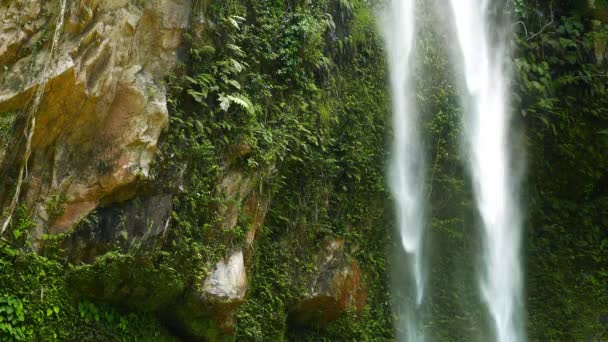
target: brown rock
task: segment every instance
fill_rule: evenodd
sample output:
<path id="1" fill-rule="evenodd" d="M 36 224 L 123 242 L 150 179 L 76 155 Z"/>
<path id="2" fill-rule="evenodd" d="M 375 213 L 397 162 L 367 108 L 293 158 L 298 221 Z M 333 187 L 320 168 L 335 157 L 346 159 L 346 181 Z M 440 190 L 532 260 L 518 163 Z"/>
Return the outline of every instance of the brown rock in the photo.
<path id="1" fill-rule="evenodd" d="M 344 251 L 344 240 L 336 239 L 328 242 L 325 248 L 317 257 L 317 266 L 319 271 L 310 286 L 309 293 L 290 311 L 290 320 L 294 325 L 319 326 L 325 325 L 337 319 L 343 313 L 350 310 L 361 312 L 366 304 L 366 290 L 362 280 L 360 267 L 355 260 L 349 261 Z"/>
<path id="2" fill-rule="evenodd" d="M 34 239 L 46 232 L 42 226 L 50 226 L 50 233 L 68 232 L 81 219 L 99 205 L 130 198 L 134 195 L 133 189 L 138 179 L 147 177 L 160 135 L 168 123 L 164 78 L 176 63 L 176 55 L 183 29 L 188 25 L 191 4 L 189 0 L 160 0 L 146 1 L 142 8 L 124 0 L 103 1 L 85 0 L 70 2 L 56 55 L 53 60 L 49 60 L 48 43 L 35 53 L 25 48 L 43 31 L 44 26 L 53 25 L 56 19 L 49 16 L 39 1 L 16 0 L 0 3 L 0 64 L 7 68 L 0 80 L 0 112 L 26 111 L 33 93 L 41 84 L 46 85 L 44 97 L 36 114 L 37 124 L 32 143 L 32 153 L 29 160 L 27 177 L 22 197 L 33 210 L 39 227 L 33 234 Z M 52 222 L 46 222 L 44 213 L 47 199 L 53 193 L 65 194 L 65 214 Z M 10 174 L 21 162 L 23 144 L 15 144 L 16 150 L 6 154 L 0 166 L 0 174 Z M 0 183 L 0 207 L 6 206 L 13 193 L 14 177 Z M 48 80 L 42 71 L 48 62 Z M 24 132 L 14 132 L 14 139 L 19 139 Z"/>

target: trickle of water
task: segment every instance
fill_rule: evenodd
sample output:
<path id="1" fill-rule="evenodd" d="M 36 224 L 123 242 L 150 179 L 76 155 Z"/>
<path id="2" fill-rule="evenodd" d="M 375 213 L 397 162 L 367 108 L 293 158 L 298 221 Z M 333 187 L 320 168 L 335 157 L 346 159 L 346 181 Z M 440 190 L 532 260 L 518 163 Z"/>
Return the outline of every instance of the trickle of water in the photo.
<path id="1" fill-rule="evenodd" d="M 409 257 L 411 274 L 415 287 L 415 305 L 406 309 L 405 316 L 407 336 L 399 337 L 410 341 L 424 341 L 422 332 L 416 321 L 417 311 L 422 303 L 424 296 L 424 278 L 422 254 L 422 245 L 424 233 L 424 158 L 422 149 L 418 113 L 414 105 L 413 68 L 412 63 L 414 52 L 416 24 L 415 15 L 415 0 L 392 0 L 385 16 L 383 28 L 390 72 L 390 82 L 392 97 L 393 127 L 392 159 L 390 164 L 389 179 L 391 191 L 395 201 L 399 231 L 402 247 Z"/>
<path id="2" fill-rule="evenodd" d="M 27 165 L 31 152 L 31 145 L 36 126 L 36 115 L 43 98 L 48 81 L 51 69 L 54 62 L 55 51 L 61 35 L 61 31 L 63 27 L 67 4 L 67 0 L 60 0 L 60 9 L 56 23 L 49 53 L 48 58 L 44 66 L 42 73 L 41 80 L 35 93 L 31 104 L 27 112 L 27 124 L 24 132 L 26 139 L 26 146 L 23 160 L 20 166 L 15 192 L 8 209 L 8 213 L 0 231 L 0 236 L 6 229 L 10 224 L 14 211 L 18 203 L 24 176 L 27 176 Z"/>
<path id="3" fill-rule="evenodd" d="M 521 232 L 521 219 L 516 197 L 516 189 L 520 182 L 511 170 L 511 156 L 508 142 L 510 126 L 508 86 L 509 80 L 504 66 L 508 52 L 506 42 L 493 42 L 492 37 L 493 29 L 488 20 L 488 0 L 450 0 L 454 16 L 457 36 L 461 52 L 467 91 L 465 105 L 468 111 L 465 116 L 465 144 L 469 151 L 469 167 L 473 180 L 475 196 L 483 230 L 483 253 L 482 258 L 484 271 L 480 278 L 481 295 L 487 306 L 494 323 L 496 340 L 500 342 L 512 342 L 525 340 L 521 325 L 522 315 L 522 276 L 520 256 Z"/>

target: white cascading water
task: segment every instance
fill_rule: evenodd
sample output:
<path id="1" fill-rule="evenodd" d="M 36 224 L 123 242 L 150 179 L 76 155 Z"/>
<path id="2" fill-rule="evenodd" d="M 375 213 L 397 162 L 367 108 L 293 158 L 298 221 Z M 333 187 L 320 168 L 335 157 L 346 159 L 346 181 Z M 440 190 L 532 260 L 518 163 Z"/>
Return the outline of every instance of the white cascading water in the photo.
<path id="1" fill-rule="evenodd" d="M 415 39 L 415 0 L 392 0 L 384 19 L 384 33 L 390 69 L 390 81 L 392 97 L 393 125 L 393 133 L 392 160 L 390 165 L 389 182 L 396 206 L 398 224 L 402 247 L 410 259 L 411 276 L 415 285 L 415 307 L 409 308 L 405 318 L 407 336 L 400 337 L 409 341 L 422 341 L 424 338 L 415 318 L 417 309 L 422 303 L 424 295 L 424 279 L 422 253 L 422 246 L 424 231 L 424 160 L 419 131 L 418 114 L 415 108 L 413 80 L 412 76 Z"/>
<path id="2" fill-rule="evenodd" d="M 494 332 L 497 342 L 512 342 L 526 340 L 522 328 L 522 272 L 520 262 L 521 220 L 515 192 L 520 180 L 512 171 L 509 144 L 510 119 L 509 112 L 508 79 L 505 64 L 508 50 L 505 42 L 496 43 L 488 19 L 488 0 L 450 0 L 461 54 L 466 92 L 465 138 L 476 200 L 483 229 L 483 272 L 480 278 L 481 294 L 494 324 Z M 391 0 L 383 26 L 390 71 L 394 136 L 390 169 L 390 185 L 396 204 L 398 223 L 402 246 L 410 258 L 416 303 L 401 314 L 405 315 L 406 335 L 398 338 L 412 342 L 425 340 L 416 317 L 424 298 L 424 275 L 422 253 L 424 230 L 424 155 L 422 148 L 418 116 L 413 99 L 414 90 L 412 77 L 416 27 L 415 12 L 415 0 Z"/>
<path id="3" fill-rule="evenodd" d="M 465 118 L 466 145 L 469 150 L 469 165 L 474 187 L 474 191 L 483 229 L 483 273 L 480 279 L 481 295 L 493 320 L 496 340 L 500 342 L 522 341 L 526 338 L 521 330 L 522 310 L 521 304 L 522 288 L 522 274 L 520 262 L 521 221 L 516 199 L 516 189 L 519 183 L 512 171 L 509 144 L 509 132 L 510 124 L 508 87 L 509 81 L 505 67 L 507 52 L 506 42 L 497 43 L 492 41 L 492 27 L 488 21 L 488 0 L 450 0 L 454 16 L 456 31 L 461 52 L 467 91 L 465 103 L 467 111 Z"/>

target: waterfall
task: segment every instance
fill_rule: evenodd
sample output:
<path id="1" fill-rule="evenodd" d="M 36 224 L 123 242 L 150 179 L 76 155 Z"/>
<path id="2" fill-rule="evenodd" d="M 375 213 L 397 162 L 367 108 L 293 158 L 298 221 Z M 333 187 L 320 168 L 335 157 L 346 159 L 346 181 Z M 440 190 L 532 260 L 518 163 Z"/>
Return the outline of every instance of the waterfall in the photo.
<path id="1" fill-rule="evenodd" d="M 509 81 L 506 65 L 508 54 L 507 45 L 489 19 L 489 0 L 450 0 L 457 39 L 454 43 L 460 57 L 464 82 L 465 130 L 464 143 L 480 219 L 483 245 L 481 257 L 484 266 L 479 277 L 480 296 L 487 307 L 493 325 L 495 338 L 499 342 L 523 341 L 522 276 L 520 261 L 521 219 L 517 199 L 518 177 L 513 173 L 509 141 L 510 122 L 509 109 Z M 424 236 L 425 214 L 424 178 L 425 166 L 421 140 L 419 117 L 414 101 L 413 62 L 416 35 L 415 0 L 391 0 L 383 19 L 383 29 L 390 73 L 390 85 L 392 98 L 393 128 L 392 156 L 389 173 L 389 183 L 396 207 L 398 229 L 401 245 L 409 260 L 409 271 L 413 286 L 406 283 L 397 285 L 408 289 L 414 300 L 410 303 L 400 303 L 405 309 L 397 313 L 405 323 L 405 334 L 397 338 L 408 341 L 424 341 L 420 316 L 421 307 L 425 298 L 425 266 L 422 249 Z"/>
<path id="2" fill-rule="evenodd" d="M 521 331 L 522 309 L 522 275 L 520 260 L 521 220 L 515 192 L 519 182 L 512 172 L 509 144 L 509 82 L 505 68 L 507 54 L 507 46 L 505 42 L 495 42 L 496 30 L 488 21 L 488 0 L 450 0 L 461 54 L 466 87 L 465 103 L 465 145 L 468 150 L 468 160 L 474 188 L 475 198 L 481 220 L 483 248 L 482 254 L 483 272 L 479 279 L 482 298 L 486 304 L 494 325 L 496 340 L 500 342 L 522 341 L 526 338 Z"/>
<path id="3" fill-rule="evenodd" d="M 424 228 L 424 159 L 419 131 L 418 116 L 414 103 L 414 91 L 412 73 L 413 69 L 412 64 L 415 41 L 415 0 L 392 0 L 384 19 L 383 28 L 390 70 L 390 83 L 392 96 L 393 128 L 392 159 L 389 172 L 389 183 L 395 201 L 398 224 L 398 231 L 403 249 L 409 258 L 411 277 L 413 281 L 415 305 L 406 309 L 405 316 L 407 336 L 401 337 L 410 341 L 420 341 L 424 339 L 420 328 L 417 323 L 417 311 L 421 305 L 424 297 L 424 278 L 422 254 L 422 247 Z"/>
<path id="4" fill-rule="evenodd" d="M 26 118 L 27 122 L 24 133 L 26 139 L 26 143 L 24 157 L 21 163 L 14 195 L 8 208 L 8 213 L 0 231 L 1 236 L 10 224 L 12 216 L 18 203 L 21 191 L 23 180 L 27 175 L 27 166 L 31 152 L 31 145 L 36 126 L 36 114 L 44 96 L 45 89 L 48 82 L 51 66 L 54 62 L 54 56 L 56 48 L 60 38 L 61 32 L 64 22 L 65 14 L 67 6 L 67 0 L 60 0 L 60 9 L 57 20 L 55 24 L 54 32 L 48 57 L 43 69 L 41 79 L 35 93 L 31 104 L 27 112 Z"/>

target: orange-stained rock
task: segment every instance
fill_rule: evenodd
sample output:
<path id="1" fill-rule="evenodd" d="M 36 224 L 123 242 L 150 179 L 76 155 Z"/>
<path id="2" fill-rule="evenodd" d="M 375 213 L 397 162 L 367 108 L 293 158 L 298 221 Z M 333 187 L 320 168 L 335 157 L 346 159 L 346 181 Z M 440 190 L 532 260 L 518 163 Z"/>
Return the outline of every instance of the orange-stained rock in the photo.
<path id="1" fill-rule="evenodd" d="M 361 269 L 355 260 L 348 260 L 344 250 L 344 240 L 336 239 L 328 242 L 323 251 L 316 255 L 318 272 L 316 276 L 310 285 L 308 294 L 298 303 L 292 309 L 290 313 L 290 321 L 295 325 L 318 326 L 325 325 L 335 320 L 346 311 L 353 310 L 360 313 L 365 307 L 367 296 L 366 288 L 361 277 Z"/>
<path id="2" fill-rule="evenodd" d="M 0 2 L 0 63 L 5 69 L 0 71 L 0 113 L 27 111 L 33 94 L 40 85 L 45 85 L 45 94 L 36 115 L 36 124 L 22 197 L 31 208 L 39 227 L 32 234 L 34 239 L 45 233 L 68 233 L 75 224 L 99 205 L 131 198 L 135 193 L 133 189 L 139 179 L 147 177 L 156 150 L 159 137 L 169 124 L 164 79 L 176 63 L 183 30 L 187 27 L 191 8 L 191 0 L 152 0 L 136 5 L 134 1 L 120 0 L 105 1 L 95 0 L 69 1 L 55 58 L 49 58 L 49 44 L 33 48 L 46 28 L 53 28 L 57 19 L 50 14 L 55 2 L 16 0 Z M 0 181 L 0 207 L 6 207 L 14 189 L 16 170 L 23 159 L 22 125 L 12 133 L 14 142 L 0 154 L 0 175 L 6 175 Z M 65 194 L 64 214 L 50 222 L 46 209 L 52 195 Z M 48 73 L 43 74 L 46 62 Z"/>

